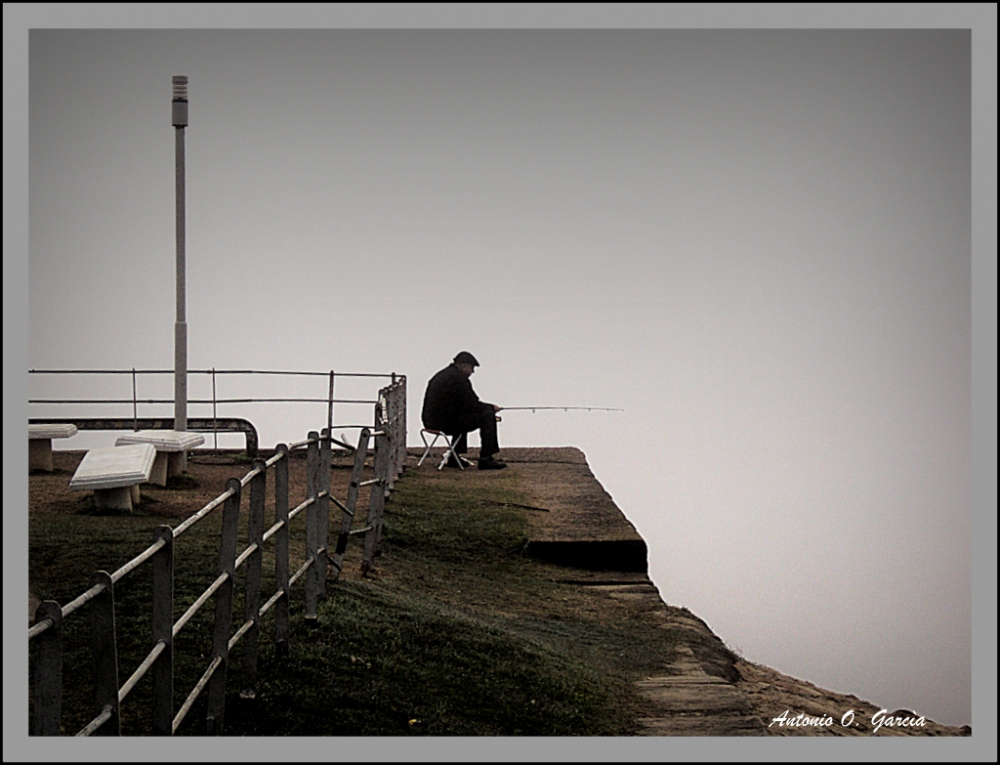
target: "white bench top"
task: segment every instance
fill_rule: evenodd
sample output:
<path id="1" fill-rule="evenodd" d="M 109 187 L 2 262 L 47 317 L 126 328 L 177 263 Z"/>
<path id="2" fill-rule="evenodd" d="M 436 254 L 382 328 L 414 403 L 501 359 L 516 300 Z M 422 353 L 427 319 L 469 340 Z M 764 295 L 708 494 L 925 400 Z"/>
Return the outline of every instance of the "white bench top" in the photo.
<path id="1" fill-rule="evenodd" d="M 87 452 L 69 483 L 69 488 L 79 490 L 119 488 L 148 482 L 157 450 L 149 443 L 94 449 Z"/>
<path id="2" fill-rule="evenodd" d="M 153 445 L 157 451 L 172 452 L 185 451 L 204 443 L 204 436 L 193 432 L 154 429 L 139 431 L 121 436 L 116 441 L 116 446 L 131 444 L 146 443 Z"/>
<path id="3" fill-rule="evenodd" d="M 29 440 L 42 439 L 65 438 L 76 435 L 78 431 L 77 427 L 73 424 L 29 424 Z"/>

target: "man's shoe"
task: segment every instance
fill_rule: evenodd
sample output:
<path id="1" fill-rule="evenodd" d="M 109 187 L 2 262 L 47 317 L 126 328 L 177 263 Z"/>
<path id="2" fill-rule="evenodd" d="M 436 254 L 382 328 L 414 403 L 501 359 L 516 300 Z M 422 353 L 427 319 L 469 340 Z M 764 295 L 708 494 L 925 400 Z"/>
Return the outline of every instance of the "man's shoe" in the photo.
<path id="1" fill-rule="evenodd" d="M 487 458 L 478 460 L 478 470 L 498 470 L 506 468 L 508 466 L 505 462 L 491 458 Z"/>

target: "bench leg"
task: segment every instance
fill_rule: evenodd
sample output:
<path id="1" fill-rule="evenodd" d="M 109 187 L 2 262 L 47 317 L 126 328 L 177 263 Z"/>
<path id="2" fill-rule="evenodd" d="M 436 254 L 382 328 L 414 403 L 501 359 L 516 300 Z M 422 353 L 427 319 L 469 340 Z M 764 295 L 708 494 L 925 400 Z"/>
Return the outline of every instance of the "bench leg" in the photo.
<path id="1" fill-rule="evenodd" d="M 183 474 L 184 458 L 185 453 L 182 450 L 177 452 L 169 452 L 168 456 L 167 477 L 175 477 Z"/>
<path id="2" fill-rule="evenodd" d="M 166 486 L 168 474 L 168 452 L 157 452 L 151 471 L 148 483 L 160 486 Z"/>
<path id="3" fill-rule="evenodd" d="M 134 494 L 138 494 L 138 485 L 131 487 L 125 487 L 106 489 L 95 489 L 94 493 L 95 507 L 99 509 L 122 510 L 131 511 L 133 506 L 132 501 L 133 493 L 133 489 L 137 490 Z"/>
<path id="4" fill-rule="evenodd" d="M 53 473 L 52 440 L 43 438 L 41 439 L 29 439 L 29 470 L 41 470 Z"/>

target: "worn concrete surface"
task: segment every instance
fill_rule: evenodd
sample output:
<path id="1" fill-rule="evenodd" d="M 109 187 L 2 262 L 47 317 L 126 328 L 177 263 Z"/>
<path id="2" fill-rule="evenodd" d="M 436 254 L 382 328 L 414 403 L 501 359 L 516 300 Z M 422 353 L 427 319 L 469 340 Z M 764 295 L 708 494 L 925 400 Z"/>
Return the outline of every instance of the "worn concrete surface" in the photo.
<path id="1" fill-rule="evenodd" d="M 528 546 L 529 554 L 553 563 L 585 569 L 611 571 L 647 572 L 647 544 L 593 475 L 582 451 L 571 447 L 556 448 L 519 448 L 503 450 L 503 459 L 523 477 L 523 486 L 532 498 L 531 503 L 549 510 L 533 518 L 536 530 Z"/>
<path id="2" fill-rule="evenodd" d="M 646 543 L 590 471 L 584 454 L 576 448 L 559 448 L 504 449 L 502 458 L 523 477 L 523 488 L 530 494 L 532 503 L 549 511 L 531 514 L 535 529 L 528 551 L 567 567 L 564 581 L 577 583 L 616 599 L 641 605 L 641 617 L 655 621 L 662 629 L 674 632 L 678 647 L 665 672 L 636 682 L 637 691 L 652 702 L 659 713 L 638 720 L 647 736 L 970 736 L 971 728 L 940 725 L 909 710 L 887 710 L 856 697 L 827 690 L 742 659 L 729 650 L 702 620 L 685 609 L 670 607 L 646 574 Z M 781 716 L 796 723 L 774 721 Z"/>

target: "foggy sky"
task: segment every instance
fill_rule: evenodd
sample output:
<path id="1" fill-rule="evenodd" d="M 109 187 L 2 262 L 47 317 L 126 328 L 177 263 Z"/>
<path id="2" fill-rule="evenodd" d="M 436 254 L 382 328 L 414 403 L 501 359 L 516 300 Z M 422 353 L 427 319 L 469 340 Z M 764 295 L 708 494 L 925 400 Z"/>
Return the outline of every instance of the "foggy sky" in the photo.
<path id="1" fill-rule="evenodd" d="M 171 75 L 191 78 L 187 153 L 189 366 L 196 367 L 403 372 L 409 379 L 410 442 L 418 442 L 419 404 L 427 378 L 464 348 L 483 362 L 472 381 L 482 398 L 501 405 L 624 406 L 626 413 L 507 413 L 500 428 L 501 446 L 575 445 L 650 547 L 650 574 L 668 604 L 688 606 L 745 657 L 829 688 L 954 724 L 970 722 L 971 529 L 970 40 L 968 31 L 112 31 L 33 31 L 30 51 L 29 368 L 170 368 L 173 358 L 173 129 L 170 124 Z M 298 411 L 253 410 L 263 446 L 296 439 L 326 423 L 322 406 Z"/>

